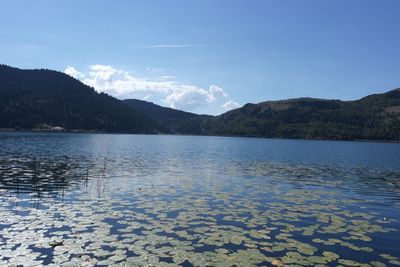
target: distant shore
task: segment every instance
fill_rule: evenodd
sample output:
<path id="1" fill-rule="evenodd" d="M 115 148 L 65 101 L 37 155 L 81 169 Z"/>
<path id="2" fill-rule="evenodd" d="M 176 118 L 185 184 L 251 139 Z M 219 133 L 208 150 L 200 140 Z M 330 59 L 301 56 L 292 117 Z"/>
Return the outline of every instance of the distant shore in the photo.
<path id="1" fill-rule="evenodd" d="M 356 139 L 326 139 L 318 138 L 295 138 L 273 137 L 252 136 L 230 135 L 200 135 L 192 134 L 170 133 L 157 133 L 135 132 L 137 133 L 129 132 L 115 132 L 96 130 L 77 130 L 75 129 L 71 130 L 65 129 L 61 131 L 57 131 L 49 129 L 20 129 L 4 128 L 0 128 L 0 132 L 22 132 L 45 133 L 64 133 L 87 134 L 115 134 L 138 135 L 155 135 L 178 136 L 183 136 L 216 137 L 221 137 L 244 138 L 269 139 L 276 140 L 281 140 L 318 141 L 328 141 L 351 142 L 357 142 L 380 143 L 387 143 L 400 144 L 400 141 L 386 140 L 378 140 Z"/>

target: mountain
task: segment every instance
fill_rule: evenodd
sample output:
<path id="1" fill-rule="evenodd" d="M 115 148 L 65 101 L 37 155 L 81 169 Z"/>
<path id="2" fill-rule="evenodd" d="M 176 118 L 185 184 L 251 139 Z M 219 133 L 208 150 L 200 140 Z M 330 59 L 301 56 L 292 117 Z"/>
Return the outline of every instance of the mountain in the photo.
<path id="1" fill-rule="evenodd" d="M 247 104 L 242 107 L 217 116 L 199 115 L 174 109 L 162 107 L 152 103 L 134 99 L 118 100 L 104 93 L 97 93 L 94 89 L 67 75 L 59 72 L 41 69 L 37 70 L 22 70 L 0 64 L 0 128 L 31 129 L 43 127 L 43 125 L 60 126 L 69 130 L 90 130 L 114 132 L 187 134 L 287 138 L 345 140 L 377 140 L 400 141 L 400 88 L 381 94 L 374 94 L 358 100 L 348 101 L 302 98 L 277 101 L 268 101 L 256 104 Z"/>
<path id="2" fill-rule="evenodd" d="M 247 104 L 242 107 L 217 116 L 198 115 L 173 109 L 163 107 L 144 101 L 130 99 L 123 101 L 136 111 L 147 115 L 157 123 L 162 132 L 201 135 L 213 135 L 259 137 L 278 138 L 313 139 L 342 140 L 381 140 L 400 141 L 400 89 L 396 89 L 386 93 L 371 95 L 355 101 L 347 101 L 306 98 L 291 99 L 278 101 L 268 101 L 256 104 Z"/>
<path id="3" fill-rule="evenodd" d="M 317 139 L 350 140 L 362 139 L 373 140 L 385 140 L 400 141 L 400 88 L 385 93 L 372 95 L 353 101 L 327 100 L 322 99 L 302 98 L 277 101 L 269 101 L 256 104 L 247 104 L 241 108 L 233 110 L 202 122 L 202 126 L 208 134 L 262 137 Z"/>
<path id="4" fill-rule="evenodd" d="M 199 115 L 192 113 L 174 109 L 160 106 L 150 102 L 134 99 L 128 99 L 122 101 L 126 104 L 132 109 L 137 112 L 144 114 L 156 122 L 161 132 L 167 133 L 192 134 L 207 134 L 199 128 L 200 122 L 204 119 L 212 117 L 208 115 Z"/>
<path id="5" fill-rule="evenodd" d="M 159 131 L 156 125 L 150 118 L 131 109 L 118 100 L 104 93 L 97 93 L 94 89 L 63 73 L 44 69 L 28 70 L 23 70 L 0 64 L 0 128 L 13 128 L 28 129 L 39 128 L 45 125 L 59 126 L 68 129 L 90 130 L 114 132 L 149 133 Z"/>

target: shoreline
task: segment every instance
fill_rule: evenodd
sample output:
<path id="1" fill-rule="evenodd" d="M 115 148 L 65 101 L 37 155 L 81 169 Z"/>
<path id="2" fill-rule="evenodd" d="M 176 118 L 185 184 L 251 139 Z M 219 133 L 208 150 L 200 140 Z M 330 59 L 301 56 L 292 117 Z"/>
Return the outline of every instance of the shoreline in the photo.
<path id="1" fill-rule="evenodd" d="M 310 138 L 298 138 L 276 137 L 270 137 L 235 135 L 208 135 L 192 134 L 170 133 L 159 133 L 139 132 L 135 133 L 129 132 L 113 132 L 94 130 L 66 130 L 58 131 L 60 130 L 40 129 L 20 129 L 0 128 L 0 132 L 17 132 L 40 133 L 50 133 L 83 134 L 113 134 L 136 135 L 154 135 L 177 136 L 182 136 L 205 137 L 220 137 L 243 138 L 265 139 L 276 140 L 280 140 L 303 141 L 325 141 L 348 142 L 375 143 L 379 143 L 400 144 L 400 141 L 390 140 L 386 140 L 352 139 L 332 139 Z"/>

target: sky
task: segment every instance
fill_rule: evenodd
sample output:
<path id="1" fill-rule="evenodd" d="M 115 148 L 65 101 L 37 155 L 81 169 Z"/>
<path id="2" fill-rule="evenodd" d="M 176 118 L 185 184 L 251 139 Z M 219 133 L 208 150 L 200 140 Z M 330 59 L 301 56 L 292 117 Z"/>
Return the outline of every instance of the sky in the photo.
<path id="1" fill-rule="evenodd" d="M 0 0 L 0 63 L 22 68 L 45 68 L 61 71 L 93 87 L 98 91 L 105 92 L 120 99 L 136 98 L 171 107 L 204 114 L 217 114 L 250 103 L 307 96 L 311 97 L 350 100 L 400 87 L 400 0 L 303 0 L 204 0 L 200 1 L 172 0 L 84 0 L 35 0 Z"/>

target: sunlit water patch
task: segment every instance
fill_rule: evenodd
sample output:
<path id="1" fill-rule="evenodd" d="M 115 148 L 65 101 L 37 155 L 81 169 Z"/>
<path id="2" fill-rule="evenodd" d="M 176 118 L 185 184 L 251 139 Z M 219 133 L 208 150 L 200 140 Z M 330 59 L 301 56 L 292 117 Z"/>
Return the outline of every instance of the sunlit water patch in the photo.
<path id="1" fill-rule="evenodd" d="M 0 133 L 0 266 L 33 265 L 74 266 L 326 266 L 400 266 L 400 146 L 396 144 L 275 140 L 203 137 L 65 134 Z"/>

